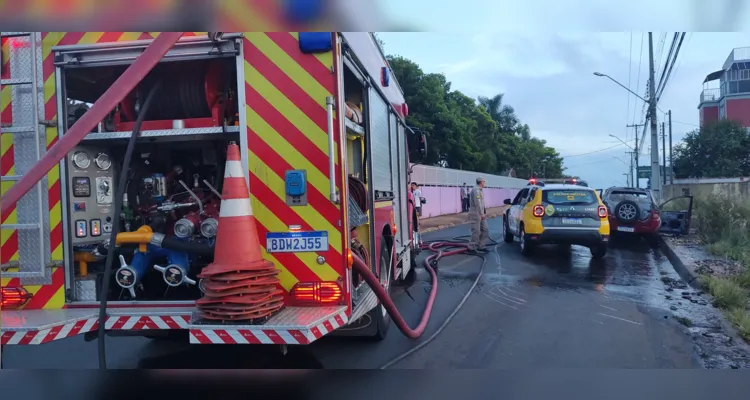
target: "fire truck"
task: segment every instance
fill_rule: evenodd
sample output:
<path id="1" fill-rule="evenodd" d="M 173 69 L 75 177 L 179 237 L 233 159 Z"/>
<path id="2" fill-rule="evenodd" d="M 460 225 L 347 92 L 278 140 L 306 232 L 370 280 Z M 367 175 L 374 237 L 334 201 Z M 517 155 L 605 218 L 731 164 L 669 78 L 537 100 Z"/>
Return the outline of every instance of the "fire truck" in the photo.
<path id="1" fill-rule="evenodd" d="M 337 32 L 184 32 L 169 43 L 166 32 L 2 32 L 0 99 L 2 195 L 6 196 L 43 162 L 57 156 L 32 189 L 12 205 L 3 200 L 1 253 L 1 345 L 36 345 L 73 336 L 95 334 L 102 322 L 108 334 L 161 338 L 183 333 L 195 344 L 308 344 L 330 333 L 384 338 L 391 320 L 374 289 L 352 265 L 353 259 L 363 261 L 387 292 L 396 281 L 414 279 L 418 240 L 408 186 L 411 161 L 426 154 L 425 136 L 413 132 L 405 122 L 408 112 L 404 96 L 375 38 L 369 33 Z M 241 164 L 263 258 L 275 267 L 247 279 L 253 282 L 231 288 L 243 299 L 224 307 L 225 318 L 210 318 L 198 312 L 195 304 L 215 290 L 201 276 L 218 255 L 213 252 L 222 215 L 229 214 L 224 181 Z M 274 298 L 273 312 L 264 314 L 250 306 Z M 130 160 L 126 156 L 128 142 L 139 131 Z M 105 261 L 113 253 L 112 274 L 106 275 Z M 69 138 L 85 124 L 81 142 Z M 239 147 L 239 162 L 229 159 L 233 146 Z M 106 319 L 96 311 L 106 305 Z"/>

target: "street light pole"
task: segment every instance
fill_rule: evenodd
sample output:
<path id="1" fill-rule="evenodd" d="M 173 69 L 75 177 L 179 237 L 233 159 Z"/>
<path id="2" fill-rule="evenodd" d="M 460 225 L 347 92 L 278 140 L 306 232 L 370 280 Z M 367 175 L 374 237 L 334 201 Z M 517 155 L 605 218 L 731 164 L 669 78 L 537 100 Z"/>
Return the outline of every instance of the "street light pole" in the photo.
<path id="1" fill-rule="evenodd" d="M 655 77 L 652 32 L 649 32 L 649 105 L 651 136 L 651 189 L 657 200 L 661 201 L 661 184 L 658 151 L 658 132 L 656 110 L 656 98 Z"/>

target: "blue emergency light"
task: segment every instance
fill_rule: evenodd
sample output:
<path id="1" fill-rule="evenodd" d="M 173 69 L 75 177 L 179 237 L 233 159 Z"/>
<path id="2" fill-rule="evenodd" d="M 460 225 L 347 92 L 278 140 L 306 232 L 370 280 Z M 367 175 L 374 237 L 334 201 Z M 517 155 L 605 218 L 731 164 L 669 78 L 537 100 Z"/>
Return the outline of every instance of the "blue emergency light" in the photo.
<path id="1" fill-rule="evenodd" d="M 390 71 L 388 67 L 382 67 L 381 72 L 381 82 L 383 87 L 388 87 L 390 82 Z"/>
<path id="2" fill-rule="evenodd" d="M 332 51 L 332 32 L 299 32 L 299 47 L 302 52 L 307 54 L 312 53 L 318 53 Z"/>
<path id="3" fill-rule="evenodd" d="M 324 0 L 284 0 L 283 6 L 285 15 L 291 22 L 302 23 L 309 23 L 321 18 L 324 11 Z"/>
<path id="4" fill-rule="evenodd" d="M 285 174 L 285 185 L 286 195 L 293 197 L 299 197 L 304 195 L 306 190 L 306 179 L 305 174 L 301 171 L 287 171 Z"/>

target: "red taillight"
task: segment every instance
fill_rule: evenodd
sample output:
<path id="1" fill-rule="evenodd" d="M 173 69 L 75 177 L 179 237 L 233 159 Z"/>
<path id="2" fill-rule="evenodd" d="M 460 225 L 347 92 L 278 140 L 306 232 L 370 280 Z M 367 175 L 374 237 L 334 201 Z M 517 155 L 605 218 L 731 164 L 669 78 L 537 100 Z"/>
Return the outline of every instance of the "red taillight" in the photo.
<path id="1" fill-rule="evenodd" d="M 608 214 L 608 210 L 607 210 L 606 206 L 599 206 L 598 209 L 598 214 L 600 218 L 607 218 Z"/>
<path id="2" fill-rule="evenodd" d="M 34 296 L 23 288 L 17 287 L 14 288 L 0 288 L 0 309 L 15 309 L 23 306 Z"/>
<path id="3" fill-rule="evenodd" d="M 535 205 L 533 208 L 533 215 L 536 217 L 541 217 L 543 216 L 545 211 L 543 206 L 539 205 Z"/>
<path id="4" fill-rule="evenodd" d="M 330 304 L 339 302 L 342 298 L 342 290 L 337 282 L 298 282 L 292 289 L 290 294 L 294 302 L 297 303 L 311 305 Z"/>

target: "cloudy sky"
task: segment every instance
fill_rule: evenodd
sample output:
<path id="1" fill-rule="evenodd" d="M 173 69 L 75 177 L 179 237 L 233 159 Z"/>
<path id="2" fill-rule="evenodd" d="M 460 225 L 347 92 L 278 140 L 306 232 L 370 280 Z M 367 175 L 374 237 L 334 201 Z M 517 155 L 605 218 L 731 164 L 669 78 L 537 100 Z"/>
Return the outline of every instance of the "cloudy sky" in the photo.
<path id="1" fill-rule="evenodd" d="M 643 102 L 609 80 L 592 75 L 595 71 L 606 73 L 645 98 L 648 75 L 648 34 L 642 31 L 659 27 L 663 32 L 653 32 L 654 58 L 659 70 L 664 65 L 674 32 L 666 32 L 666 28 L 688 32 L 669 80 L 658 106 L 663 111 L 672 110 L 674 143 L 698 125 L 698 102 L 704 76 L 719 69 L 733 48 L 750 46 L 750 34 L 698 32 L 693 31 L 734 30 L 749 18 L 741 17 L 750 13 L 750 7 L 741 7 L 732 0 L 715 0 L 712 8 L 697 8 L 695 1 L 661 0 L 654 11 L 662 20 L 644 18 L 640 1 L 632 0 L 620 11 L 614 12 L 606 6 L 620 1 L 599 1 L 595 3 L 582 0 L 554 1 L 536 0 L 532 9 L 519 3 L 476 0 L 462 0 L 462 8 L 442 9 L 431 2 L 416 0 L 402 2 L 384 1 L 390 19 L 414 29 L 435 31 L 430 33 L 380 33 L 388 53 L 402 55 L 416 62 L 427 72 L 442 72 L 453 84 L 453 88 L 473 97 L 504 93 L 506 102 L 514 107 L 521 120 L 530 125 L 533 135 L 546 140 L 564 156 L 568 173 L 587 179 L 591 186 L 602 187 L 625 183 L 629 148 L 608 135 L 614 135 L 632 145 L 634 137 L 633 129 L 624 125 L 643 122 Z M 399 15 L 410 15 L 419 11 L 422 17 L 419 22 L 398 20 Z M 649 135 L 641 157 L 641 165 L 648 165 Z M 641 27 L 627 21 L 629 14 L 640 15 Z M 595 32 L 605 30 L 623 32 L 603 33 Z M 665 119 L 659 111 L 659 122 Z"/>

